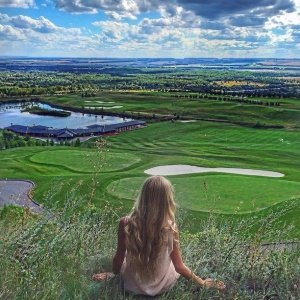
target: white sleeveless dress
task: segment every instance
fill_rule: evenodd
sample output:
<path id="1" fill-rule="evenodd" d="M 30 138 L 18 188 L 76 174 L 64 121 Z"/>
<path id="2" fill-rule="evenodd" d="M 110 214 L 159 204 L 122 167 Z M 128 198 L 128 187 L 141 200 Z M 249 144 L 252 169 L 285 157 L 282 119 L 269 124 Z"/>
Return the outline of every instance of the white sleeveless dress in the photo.
<path id="1" fill-rule="evenodd" d="M 170 255 L 173 250 L 173 229 L 167 229 L 165 236 L 163 247 L 159 256 L 157 264 L 157 268 L 153 277 L 151 280 L 145 281 L 141 281 L 138 276 L 135 269 L 134 265 L 126 262 L 127 252 L 121 269 L 121 273 L 124 283 L 124 289 L 135 294 L 139 294 L 153 296 L 160 294 L 169 289 L 175 285 L 177 278 L 181 275 L 176 272 L 170 256 Z"/>

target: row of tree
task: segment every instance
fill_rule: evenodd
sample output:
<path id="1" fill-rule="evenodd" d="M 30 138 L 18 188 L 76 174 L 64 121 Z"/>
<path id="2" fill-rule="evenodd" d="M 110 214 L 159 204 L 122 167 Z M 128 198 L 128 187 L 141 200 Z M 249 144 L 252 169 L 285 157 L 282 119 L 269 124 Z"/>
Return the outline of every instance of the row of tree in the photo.
<path id="1" fill-rule="evenodd" d="M 290 76 L 285 77 L 285 74 L 271 73 L 266 74 L 260 73 L 255 73 L 218 70 L 214 71 L 210 70 L 162 69 L 133 68 L 112 68 L 108 70 L 101 69 L 94 72 L 90 70 L 74 74 L 74 73 L 63 70 L 55 72 L 53 71 L 21 71 L 9 72 L 11 71 L 0 72 L 0 97 L 30 96 L 33 95 L 51 95 L 73 93 L 77 93 L 82 95 L 82 97 L 88 97 L 102 90 L 120 89 L 133 90 L 145 89 L 148 90 L 181 91 L 197 92 L 214 94 L 235 94 L 250 97 L 282 97 L 287 98 L 296 97 L 300 97 L 299 84 L 298 80 L 292 80 Z M 233 85 L 227 84 L 233 81 Z"/>
<path id="2" fill-rule="evenodd" d="M 273 106 L 280 106 L 280 102 L 272 102 L 264 101 L 260 100 L 248 99 L 244 97 L 224 96 L 218 96 L 210 94 L 175 94 L 171 97 L 182 98 L 200 99 L 204 99 L 211 100 L 236 102 L 248 104 L 258 105 Z"/>
<path id="3" fill-rule="evenodd" d="M 79 147 L 81 144 L 80 139 L 78 138 L 74 141 L 64 141 L 62 140 L 57 143 L 55 143 L 53 139 L 49 139 L 43 140 L 31 138 L 30 136 L 20 136 L 9 131 L 5 130 L 1 130 L 0 133 L 0 150 L 8 149 L 18 147 L 40 146 L 53 146 L 57 145 L 62 146 L 70 146 Z"/>

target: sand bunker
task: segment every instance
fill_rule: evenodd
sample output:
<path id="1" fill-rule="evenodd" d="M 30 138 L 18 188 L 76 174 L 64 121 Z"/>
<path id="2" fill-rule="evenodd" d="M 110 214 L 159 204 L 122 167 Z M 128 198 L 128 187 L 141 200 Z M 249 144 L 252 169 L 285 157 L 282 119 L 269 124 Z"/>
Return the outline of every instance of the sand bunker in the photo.
<path id="1" fill-rule="evenodd" d="M 109 109 L 121 108 L 124 106 L 116 105 L 118 106 L 105 107 L 101 107 L 105 110 L 106 108 L 106 110 Z"/>
<path id="2" fill-rule="evenodd" d="M 231 168 L 208 168 L 200 167 L 189 165 L 166 165 L 164 166 L 159 166 L 143 171 L 147 174 L 152 175 L 161 175 L 165 176 L 170 175 L 176 175 L 196 173 L 217 172 L 244 175 L 258 176 L 273 177 L 283 177 L 284 174 L 276 172 L 260 170 L 249 169 Z"/>
<path id="3" fill-rule="evenodd" d="M 101 103 L 99 104 L 108 103 L 110 104 L 115 103 L 114 101 L 105 102 L 103 101 L 92 101 L 86 100 L 83 102 L 92 103 Z"/>
<path id="4" fill-rule="evenodd" d="M 124 106 L 117 106 L 105 107 L 97 106 L 99 107 L 95 106 L 91 106 L 88 108 L 93 109 L 100 109 L 98 108 L 106 110 L 110 109 L 121 108 Z"/>
<path id="5" fill-rule="evenodd" d="M 24 207 L 28 208 L 34 212 L 39 213 L 43 212 L 43 208 L 41 207 L 35 202 L 30 198 L 28 194 L 31 189 L 34 188 L 34 183 L 24 180 L 0 180 L 0 207 L 6 205 L 10 205 L 10 204 Z"/>

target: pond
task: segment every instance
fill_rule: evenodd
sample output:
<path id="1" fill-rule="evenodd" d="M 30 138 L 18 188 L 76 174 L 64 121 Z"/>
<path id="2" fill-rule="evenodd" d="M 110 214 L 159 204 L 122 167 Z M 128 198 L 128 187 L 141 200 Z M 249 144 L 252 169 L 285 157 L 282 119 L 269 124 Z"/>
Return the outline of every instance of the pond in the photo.
<path id="1" fill-rule="evenodd" d="M 125 120 L 122 118 L 110 116 L 87 114 L 72 112 L 70 116 L 66 117 L 43 116 L 39 115 L 31 114 L 28 112 L 21 112 L 25 107 L 36 106 L 44 109 L 53 110 L 60 110 L 54 108 L 49 105 L 38 102 L 27 102 L 22 104 L 18 103 L 0 104 L 0 128 L 11 126 L 11 124 L 16 125 L 22 125 L 26 126 L 39 125 L 56 128 L 85 128 L 88 126 L 96 124 L 100 125 L 121 123 Z"/>

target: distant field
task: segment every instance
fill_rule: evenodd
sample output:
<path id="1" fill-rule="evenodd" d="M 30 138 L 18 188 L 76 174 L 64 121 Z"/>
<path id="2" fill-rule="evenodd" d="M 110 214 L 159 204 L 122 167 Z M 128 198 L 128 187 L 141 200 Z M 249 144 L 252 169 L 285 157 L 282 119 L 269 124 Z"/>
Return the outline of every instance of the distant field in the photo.
<path id="1" fill-rule="evenodd" d="M 83 97 L 79 95 L 67 95 L 44 98 L 44 100 L 56 104 L 79 109 L 105 110 L 116 113 L 129 113 L 137 116 L 146 115 L 152 118 L 145 129 L 130 131 L 106 138 L 107 144 L 98 148 L 93 147 L 95 139 L 89 140 L 79 148 L 61 147 L 63 146 L 47 147 L 17 148 L 0 151 L 1 178 L 18 178 L 32 180 L 37 184 L 34 195 L 34 200 L 46 204 L 55 201 L 59 204 L 65 201 L 66 194 L 80 200 L 80 206 L 89 205 L 104 206 L 107 200 L 115 207 L 121 207 L 122 214 L 130 211 L 140 185 L 147 176 L 143 171 L 153 167 L 171 164 L 187 164 L 202 167 L 217 167 L 265 170 L 286 174 L 280 179 L 272 178 L 210 173 L 175 176 L 168 177 L 175 186 L 176 200 L 180 207 L 188 210 L 188 219 L 193 221 L 191 227 L 194 231 L 198 220 L 205 218 L 212 212 L 223 218 L 232 218 L 258 216 L 262 219 L 270 211 L 288 206 L 280 220 L 297 225 L 292 234 L 300 237 L 300 221 L 298 217 L 300 213 L 300 102 L 296 99 L 260 98 L 250 98 L 253 100 L 271 103 L 279 103 L 279 106 L 259 105 L 210 98 L 198 93 L 177 93 L 150 91 L 110 91 L 106 90 L 93 97 Z M 255 124 L 283 125 L 284 129 L 266 129 L 235 125 L 233 122 L 243 122 Z M 165 116 L 176 117 L 174 122 L 154 122 L 159 118 Z M 227 120 L 227 123 L 202 121 L 205 119 Z M 207 184 L 207 190 L 203 186 L 203 179 Z"/>
<path id="2" fill-rule="evenodd" d="M 235 101 L 223 101 L 221 95 L 219 100 L 209 98 L 208 96 L 197 93 L 179 93 L 148 91 L 138 91 L 134 92 L 130 91 L 103 91 L 97 96 L 93 97 L 83 98 L 79 95 L 67 95 L 45 98 L 44 100 L 60 105 L 79 108 L 89 108 L 100 111 L 102 108 L 108 112 L 123 113 L 133 114 L 137 116 L 140 114 L 147 114 L 156 118 L 164 116 L 178 116 L 184 118 L 207 119 L 220 119 L 232 122 L 245 122 L 278 125 L 286 125 L 292 127 L 300 126 L 300 108 L 299 101 L 295 99 L 261 98 L 250 98 L 248 99 L 265 102 L 278 102 L 280 106 L 255 105 L 250 103 L 243 103 Z"/>

